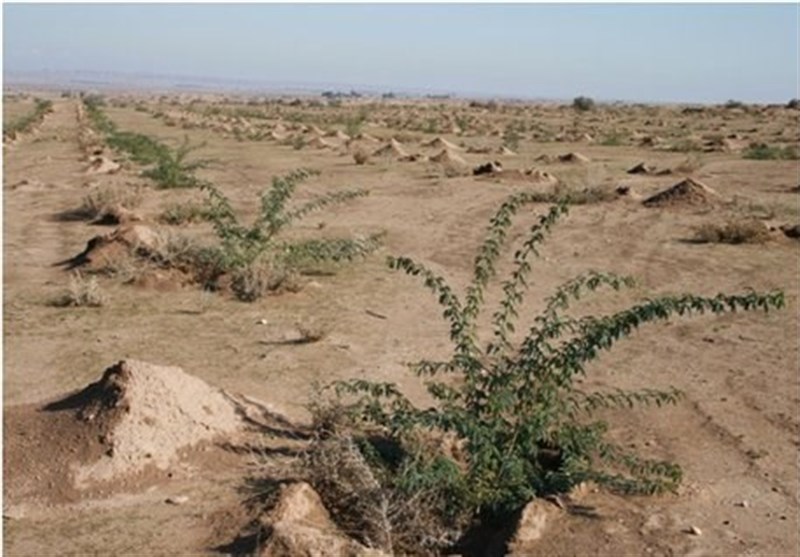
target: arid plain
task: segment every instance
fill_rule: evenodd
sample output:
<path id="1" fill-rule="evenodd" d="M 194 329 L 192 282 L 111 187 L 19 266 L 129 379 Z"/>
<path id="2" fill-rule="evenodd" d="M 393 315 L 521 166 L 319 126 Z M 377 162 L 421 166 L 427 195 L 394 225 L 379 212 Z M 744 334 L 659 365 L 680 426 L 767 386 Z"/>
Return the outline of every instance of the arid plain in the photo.
<path id="1" fill-rule="evenodd" d="M 448 359 L 451 348 L 442 309 L 417 279 L 388 268 L 386 256 L 409 256 L 445 277 L 459 294 L 467 285 L 490 218 L 509 195 L 537 191 L 542 199 L 519 210 L 498 274 L 504 275 L 525 232 L 553 203 L 570 193 L 569 214 L 557 223 L 532 264 L 528 295 L 519 312 L 523 332 L 558 285 L 591 269 L 634 276 L 635 288 L 588 297 L 577 306 L 578 315 L 602 315 L 660 295 L 784 291 L 783 309 L 674 319 L 648 324 L 590 364 L 584 386 L 609 389 L 678 388 L 685 397 L 663 408 L 604 409 L 610 436 L 621 445 L 683 466 L 683 481 L 676 493 L 625 497 L 594 486 L 572 496 L 576 504 L 548 501 L 542 533 L 512 532 L 509 546 L 485 544 L 484 553 L 514 552 L 520 555 L 792 555 L 798 551 L 798 450 L 800 443 L 798 351 L 798 262 L 800 109 L 783 106 L 688 106 L 533 104 L 437 99 L 248 99 L 219 95 L 106 95 L 98 107 L 117 129 L 144 135 L 174 150 L 189 144 L 187 175 L 221 193 L 244 224 L 258 218 L 261 194 L 277 178 L 302 167 L 316 172 L 298 185 L 289 207 L 356 188 L 369 192 L 309 213 L 282 232 L 291 240 L 349 238 L 368 250 L 348 263 L 306 264 L 277 282 L 260 276 L 202 281 L 163 246 L 211 245 L 220 240 L 203 214 L 208 191 L 197 187 L 167 187 L 124 149 L 110 145 L 78 94 L 18 93 L 4 95 L 4 121 L 15 122 L 36 110 L 35 98 L 50 99 L 51 106 L 25 130 L 4 135 L 3 217 L 4 281 L 4 552 L 9 555 L 210 554 L 260 551 L 266 556 L 293 553 L 273 540 L 253 496 L 261 480 L 302 450 L 316 385 L 352 378 L 394 382 L 412 400 L 427 403 L 425 387 L 405 364 L 423 358 Z M 107 381 L 127 381 L 129 414 L 142 419 L 115 431 L 117 414 L 102 422 L 109 384 L 87 388 L 124 359 Z M 184 374 L 150 370 L 147 364 L 179 367 Z M 496 283 L 486 294 L 491 305 L 503 294 Z M 251 422 L 248 430 L 230 425 L 237 419 Z M 223 408 L 235 399 L 238 418 Z M 148 381 L 129 380 L 138 368 Z"/>

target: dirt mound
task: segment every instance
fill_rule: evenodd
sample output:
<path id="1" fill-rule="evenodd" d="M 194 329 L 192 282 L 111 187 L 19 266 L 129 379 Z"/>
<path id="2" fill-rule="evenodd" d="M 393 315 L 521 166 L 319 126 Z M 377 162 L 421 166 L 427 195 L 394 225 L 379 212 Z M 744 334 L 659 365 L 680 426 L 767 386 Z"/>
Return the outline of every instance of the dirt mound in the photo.
<path id="1" fill-rule="evenodd" d="M 501 146 L 497 151 L 497 154 L 505 156 L 515 156 L 518 154 L 517 153 L 505 146 Z"/>
<path id="2" fill-rule="evenodd" d="M 325 134 L 328 138 L 329 137 L 335 138 L 344 142 L 347 142 L 351 140 L 351 137 L 342 131 L 340 130 L 336 130 Z"/>
<path id="3" fill-rule="evenodd" d="M 70 270 L 78 267 L 97 272 L 105 270 L 119 262 L 134 255 L 148 256 L 156 252 L 162 242 L 162 238 L 158 233 L 148 226 L 135 224 L 128 224 L 118 228 L 109 234 L 96 236 L 89 241 L 84 251 L 72 258 L 58 263 Z"/>
<path id="4" fill-rule="evenodd" d="M 800 239 L 800 224 L 796 224 L 792 225 L 784 225 L 779 228 L 787 237 L 795 239 Z"/>
<path id="5" fill-rule="evenodd" d="M 538 183 L 550 183 L 554 184 L 558 182 L 558 179 L 553 175 L 548 172 L 533 167 L 523 171 L 522 174 L 526 179 L 526 180 Z"/>
<path id="6" fill-rule="evenodd" d="M 467 161 L 457 154 L 452 152 L 448 149 L 444 149 L 437 154 L 430 157 L 430 161 L 444 164 L 463 165 L 468 165 Z"/>
<path id="7" fill-rule="evenodd" d="M 209 386 L 201 380 L 187 374 L 177 367 L 160 366 L 127 359 L 105 370 L 102 378 L 70 398 L 79 405 L 77 416 L 81 421 L 102 423 L 105 431 L 104 442 L 109 447 L 105 457 L 94 463 L 76 471 L 76 482 L 79 486 L 88 480 L 109 480 L 117 476 L 135 472 L 151 464 L 162 469 L 167 468 L 177 455 L 179 450 L 224 434 L 230 434 L 243 427 L 234 405 L 222 392 Z"/>
<path id="8" fill-rule="evenodd" d="M 497 161 L 491 161 L 473 168 L 473 175 L 495 174 L 503 172 L 502 164 Z"/>
<path id="9" fill-rule="evenodd" d="M 654 166 L 648 165 L 645 162 L 641 162 L 626 171 L 629 174 L 653 174 L 656 170 Z"/>
<path id="10" fill-rule="evenodd" d="M 719 196 L 714 190 L 703 184 L 691 178 L 687 178 L 681 182 L 644 200 L 643 205 L 650 207 L 690 206 L 707 205 L 711 205 L 719 201 Z"/>
<path id="11" fill-rule="evenodd" d="M 639 175 L 646 175 L 663 176 L 672 174 L 672 169 L 664 169 L 658 170 L 657 167 L 641 162 L 633 167 L 626 171 L 628 174 Z"/>
<path id="12" fill-rule="evenodd" d="M 330 149 L 335 147 L 335 145 L 324 139 L 318 136 L 315 136 L 306 143 L 306 147 L 307 146 L 319 149 Z"/>
<path id="13" fill-rule="evenodd" d="M 393 138 L 387 143 L 387 144 L 373 152 L 371 156 L 378 157 L 407 158 L 410 156 L 404 149 L 402 144 Z"/>
<path id="14" fill-rule="evenodd" d="M 259 557 L 316 556 L 331 556 L 329 557 L 368 555 L 383 555 L 378 550 L 370 550 L 344 535 L 332 520 L 318 495 L 309 484 L 301 482 L 285 485 L 282 489 L 278 503 L 262 521 L 269 536 L 259 553 Z"/>
<path id="15" fill-rule="evenodd" d="M 421 146 L 427 148 L 444 149 L 454 151 L 464 151 L 461 147 L 441 137 L 437 137 L 432 140 L 421 144 Z"/>
<path id="16" fill-rule="evenodd" d="M 497 181 L 531 184 L 549 184 L 554 185 L 558 183 L 558 179 L 554 175 L 536 168 L 523 169 L 503 169 L 500 166 L 499 170 L 488 172 L 485 171 L 479 174 L 479 179 L 493 179 Z M 500 163 L 488 163 L 482 167 L 490 165 L 497 165 Z M 476 168 L 473 173 L 477 170 Z"/>
<path id="17" fill-rule="evenodd" d="M 101 212 L 91 222 L 91 224 L 102 225 L 121 225 L 139 221 L 141 221 L 142 217 L 136 213 L 128 209 L 121 205 L 113 205 L 108 207 L 103 208 Z"/>
<path id="18" fill-rule="evenodd" d="M 589 158 L 577 152 L 571 152 L 558 156 L 559 162 L 572 163 L 584 164 L 590 162 Z"/>
<path id="19" fill-rule="evenodd" d="M 88 167 L 85 172 L 87 174 L 112 174 L 120 170 L 121 166 L 120 164 L 104 156 L 96 156 L 91 159 Z"/>
<path id="20" fill-rule="evenodd" d="M 230 436 L 244 428 L 233 402 L 220 391 L 174 367 L 160 366 L 133 360 L 124 360 L 106 369 L 100 379 L 81 390 L 50 403 L 8 408 L 4 414 L 5 439 L 4 456 L 6 479 L 4 494 L 12 499 L 12 503 L 30 503 L 37 499 L 53 501 L 76 501 L 85 492 L 96 491 L 113 479 L 118 488 L 128 479 L 149 470 L 164 470 L 173 466 L 181 452 L 222 435 Z"/>

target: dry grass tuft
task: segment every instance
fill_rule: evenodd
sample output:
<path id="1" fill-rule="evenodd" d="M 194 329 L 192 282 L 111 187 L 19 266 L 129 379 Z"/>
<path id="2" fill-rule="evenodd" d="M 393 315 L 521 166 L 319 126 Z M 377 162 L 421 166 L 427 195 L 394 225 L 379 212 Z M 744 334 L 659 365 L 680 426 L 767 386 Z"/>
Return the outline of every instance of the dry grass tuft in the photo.
<path id="1" fill-rule="evenodd" d="M 365 151 L 360 149 L 353 153 L 353 159 L 357 165 L 362 165 L 366 164 L 369 160 L 369 154 Z"/>
<path id="2" fill-rule="evenodd" d="M 722 224 L 707 223 L 701 226 L 696 229 L 693 242 L 698 243 L 718 243 L 733 244 L 756 243 L 763 243 L 770 239 L 769 229 L 761 222 L 757 220 L 747 220 L 743 221 L 732 221 Z"/>
<path id="3" fill-rule="evenodd" d="M 56 307 L 101 307 L 108 302 L 108 297 L 101 289 L 95 276 L 85 277 L 79 272 L 76 272 L 71 275 L 68 291 L 51 303 Z"/>

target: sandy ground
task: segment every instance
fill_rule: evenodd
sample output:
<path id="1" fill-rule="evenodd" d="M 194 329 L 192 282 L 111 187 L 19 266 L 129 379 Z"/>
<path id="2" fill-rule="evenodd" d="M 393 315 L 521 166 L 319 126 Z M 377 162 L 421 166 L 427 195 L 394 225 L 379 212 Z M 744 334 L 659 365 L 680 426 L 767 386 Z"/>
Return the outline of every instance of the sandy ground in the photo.
<path id="1" fill-rule="evenodd" d="M 293 231 L 299 235 L 351 235 L 387 231 L 385 245 L 378 253 L 331 276 L 313 277 L 301 292 L 266 297 L 250 305 L 188 287 L 164 291 L 99 279 L 110 301 L 101 308 L 57 308 L 48 303 L 67 287 L 69 276 L 55 264 L 80 252 L 91 237 L 111 229 L 56 218 L 59 213 L 77 207 L 93 185 L 145 186 L 140 212 L 151 223 L 168 202 L 201 198 L 196 191 L 156 191 L 129 165 L 116 175 L 87 176 L 78 143 L 77 100 L 55 98 L 54 111 L 35 132 L 4 147 L 4 405 L 6 478 L 25 478 L 24 460 L 8 454 L 9 435 L 20 434 L 39 405 L 96 380 L 107 366 L 125 357 L 178 367 L 212 385 L 267 401 L 290 418 L 303 421 L 315 382 L 357 377 L 395 381 L 413 398 L 422 398 L 423 388 L 404 368 L 404 362 L 448 355 L 447 329 L 433 298 L 415 280 L 385 268 L 386 254 L 407 255 L 426 263 L 461 288 L 469 281 L 472 260 L 490 215 L 504 198 L 526 186 L 517 182 L 479 180 L 469 176 L 446 178 L 428 163 L 376 162 L 362 166 L 334 150 L 296 149 L 265 141 L 241 141 L 215 130 L 181 129 L 129 105 L 106 110 L 121 129 L 138 131 L 176 144 L 184 135 L 207 144 L 197 154 L 217 161 L 197 174 L 216 183 L 248 217 L 255 215 L 257 196 L 274 176 L 305 165 L 323 174 L 300 187 L 298 199 L 347 187 L 369 188 L 370 196 L 311 215 Z M 736 204 L 725 208 L 650 209 L 631 199 L 574 207 L 542 249 L 523 316 L 532 314 L 557 284 L 590 268 L 634 275 L 640 283 L 633 291 L 588 299 L 580 311 L 609 312 L 646 297 L 683 292 L 711 295 L 721 292 L 784 289 L 788 306 L 780 312 L 682 320 L 649 326 L 591 365 L 588 383 L 604 387 L 678 387 L 687 397 L 677 408 L 608 413 L 613 437 L 649 456 L 673 459 L 684 467 L 685 482 L 677 495 L 631 499 L 596 493 L 590 501 L 598 516 L 563 516 L 541 542 L 541 554 L 792 555 L 798 551 L 798 294 L 798 242 L 777 234 L 765 245 L 690 244 L 694 226 L 754 214 L 773 226 L 798 223 L 798 194 L 786 191 L 798 184 L 798 161 L 748 161 L 736 153 L 702 153 L 691 175 Z M 107 494 L 56 501 L 35 500 L 49 488 L 41 484 L 26 496 L 4 494 L 4 551 L 10 555 L 206 554 L 232 540 L 244 519 L 241 486 L 253 457 L 213 448 L 186 458 L 188 473 L 118 488 Z M 643 197 L 675 184 L 685 175 L 631 176 L 624 171 L 642 160 L 661 168 L 678 167 L 688 155 L 628 145 L 534 141 L 525 135 L 516 156 L 460 153 L 472 165 L 499 159 L 506 168 L 537 167 L 580 184 L 629 185 Z M 656 111 L 614 108 L 581 123 L 596 133 L 653 127 L 690 133 L 744 133 L 753 138 L 775 138 L 796 145 L 797 112 L 781 111 L 778 118 L 744 112 L 702 119 L 671 110 Z M 453 143 L 499 147 L 503 141 L 489 130 L 515 116 L 462 105 L 457 107 L 488 130 L 465 135 L 443 134 Z M 320 342 L 302 345 L 269 343 L 299 324 L 321 327 L 327 333 Z M 542 107 L 534 121 L 553 131 L 575 125 L 573 111 Z M 384 122 L 363 129 L 383 139 L 402 132 L 426 141 L 437 135 Z M 535 162 L 539 155 L 580 151 L 593 161 L 583 167 Z M 542 205 L 520 215 L 517 236 L 547 207 Z M 419 122 L 441 112 L 436 106 L 412 106 Z M 179 227 L 181 233 L 209 236 L 208 224 Z M 177 493 L 190 496 L 188 505 L 168 505 L 164 499 Z M 407 140 L 411 152 L 435 153 Z M 150 99 L 149 111 L 171 110 Z M 381 109 L 375 109 L 369 121 L 379 121 Z"/>

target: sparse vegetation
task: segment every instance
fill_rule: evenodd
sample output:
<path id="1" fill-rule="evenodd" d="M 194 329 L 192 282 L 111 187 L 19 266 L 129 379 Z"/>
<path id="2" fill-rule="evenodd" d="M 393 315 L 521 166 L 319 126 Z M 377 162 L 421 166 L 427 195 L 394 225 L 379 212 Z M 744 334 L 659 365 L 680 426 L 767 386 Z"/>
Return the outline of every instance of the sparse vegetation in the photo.
<path id="1" fill-rule="evenodd" d="M 680 163 L 675 167 L 675 171 L 680 173 L 689 174 L 697 171 L 703 166 L 704 162 L 702 157 L 698 154 L 693 154 L 688 156 Z"/>
<path id="2" fill-rule="evenodd" d="M 32 111 L 15 120 L 3 123 L 3 134 L 4 140 L 14 139 L 21 133 L 29 132 L 33 127 L 42 122 L 45 116 L 53 111 L 52 102 L 48 100 L 38 99 L 34 99 L 34 107 Z"/>
<path id="3" fill-rule="evenodd" d="M 619 146 L 625 144 L 625 136 L 617 130 L 613 130 L 608 134 L 603 137 L 599 144 L 605 146 Z"/>
<path id="4" fill-rule="evenodd" d="M 193 188 L 202 186 L 205 182 L 194 175 L 196 170 L 206 167 L 211 161 L 203 159 L 187 162 L 188 155 L 194 151 L 203 147 L 205 145 L 190 145 L 189 140 L 186 136 L 183 142 L 174 150 L 167 149 L 158 159 L 155 166 L 142 172 L 142 176 L 152 179 L 161 189 L 186 188 Z"/>
<path id="5" fill-rule="evenodd" d="M 783 147 L 771 146 L 765 143 L 751 143 L 749 147 L 743 153 L 743 158 L 755 160 L 796 160 L 800 159 L 800 153 L 796 147 L 788 146 Z"/>
<path id="6" fill-rule="evenodd" d="M 100 307 L 104 305 L 108 302 L 108 297 L 102 290 L 95 276 L 84 277 L 80 272 L 73 272 L 71 276 L 68 291 L 53 301 L 52 305 L 59 307 Z"/>
<path id="7" fill-rule="evenodd" d="M 420 360 L 410 368 L 425 381 L 434 405 L 420 408 L 407 399 L 395 384 L 360 379 L 332 383 L 335 394 L 332 404 L 314 407 L 319 439 L 308 458 L 309 476 L 325 500 L 338 510 L 346 493 L 345 523 L 365 526 L 356 530 L 363 537 L 377 530 L 365 527 L 378 523 L 377 532 L 391 532 L 396 538 L 369 538 L 379 548 L 418 554 L 438 552 L 450 546 L 472 521 L 511 516 L 534 497 L 563 492 L 588 479 L 623 493 L 654 493 L 675 490 L 682 480 L 681 468 L 673 462 L 643 458 L 606 439 L 607 424 L 595 415 L 602 409 L 678 403 L 683 393 L 675 389 L 659 389 L 586 391 L 581 383 L 587 364 L 647 323 L 682 315 L 779 308 L 785 303 L 782 291 L 705 297 L 688 294 L 650 299 L 610 315 L 575 317 L 567 312 L 579 298 L 604 288 L 619 290 L 634 285 L 632 277 L 589 271 L 558 287 L 520 340 L 514 335 L 532 267 L 530 262 L 551 229 L 568 210 L 564 203 L 555 206 L 538 218 L 515 253 L 512 271 L 502 285 L 503 297 L 492 315 L 489 338 L 479 335 L 478 324 L 485 302 L 485 293 L 507 239 L 514 214 L 537 199 L 524 192 L 508 199 L 493 217 L 474 264 L 474 276 L 462 299 L 443 278 L 422 264 L 405 257 L 389 257 L 389 267 L 421 278 L 438 299 L 450 329 L 453 354 L 447 361 Z M 358 469 L 359 488 L 335 482 L 346 475 L 347 463 Z M 334 461 L 340 474 L 319 476 Z M 425 517 L 424 521 L 410 520 L 403 510 Z M 418 530 L 410 535 L 407 524 Z"/>
<path id="8" fill-rule="evenodd" d="M 166 207 L 159 216 L 158 220 L 163 223 L 171 225 L 178 225 L 208 221 L 211 219 L 210 209 L 206 205 L 198 203 L 187 202 L 185 203 L 173 203 Z"/>
<path id="9" fill-rule="evenodd" d="M 84 196 L 80 206 L 61 213 L 57 216 L 62 220 L 91 220 L 102 216 L 112 210 L 123 209 L 127 210 L 134 209 L 140 205 L 142 200 L 142 193 L 139 187 L 121 186 L 109 186 L 105 187 L 97 187 Z"/>
<path id="10" fill-rule="evenodd" d="M 512 122 L 506 126 L 503 137 L 503 145 L 514 151 L 519 150 L 519 142 L 522 138 L 520 131 L 521 123 L 517 122 Z"/>
<path id="11" fill-rule="evenodd" d="M 696 229 L 693 241 L 697 243 L 720 243 L 733 244 L 756 243 L 763 243 L 770 239 L 769 228 L 763 222 L 756 220 L 744 220 L 742 221 L 732 221 L 722 224 L 715 224 L 709 223 L 702 225 Z"/>
<path id="12" fill-rule="evenodd" d="M 299 170 L 285 176 L 273 178 L 272 187 L 262 194 L 259 215 L 251 226 L 242 225 L 227 198 L 216 188 L 209 184 L 202 185 L 208 196 L 208 215 L 220 244 L 195 253 L 196 266 L 201 268 L 205 283 L 213 287 L 222 275 L 229 274 L 237 285 L 233 290 L 244 300 L 251 301 L 267 290 L 274 290 L 306 264 L 322 261 L 342 262 L 365 256 L 380 245 L 380 234 L 363 239 L 340 239 L 285 241 L 277 237 L 290 224 L 319 209 L 367 195 L 365 190 L 342 191 L 318 197 L 290 210 L 287 205 L 298 184 L 318 172 L 307 170 Z"/>
<path id="13" fill-rule="evenodd" d="M 728 100 L 724 105 L 724 108 L 729 109 L 740 109 L 745 108 L 745 104 L 743 102 L 736 100 L 730 99 L 732 100 Z"/>
<path id="14" fill-rule="evenodd" d="M 584 96 L 577 96 L 573 101 L 572 107 L 576 110 L 582 112 L 589 111 L 594 109 L 596 105 L 595 101 L 592 98 Z"/>
<path id="15" fill-rule="evenodd" d="M 117 130 L 116 124 L 108 118 L 101 108 L 104 104 L 101 98 L 89 96 L 84 98 L 84 105 L 94 128 L 105 134 L 108 145 L 118 151 L 127 153 L 134 162 L 144 165 L 153 165 L 142 172 L 142 176 L 152 179 L 161 189 L 200 187 L 204 182 L 194 175 L 194 171 L 206 167 L 211 161 L 204 159 L 190 162 L 186 160 L 189 154 L 205 145 L 191 145 L 187 135 L 179 146 L 173 149 L 151 137 L 142 134 Z"/>

